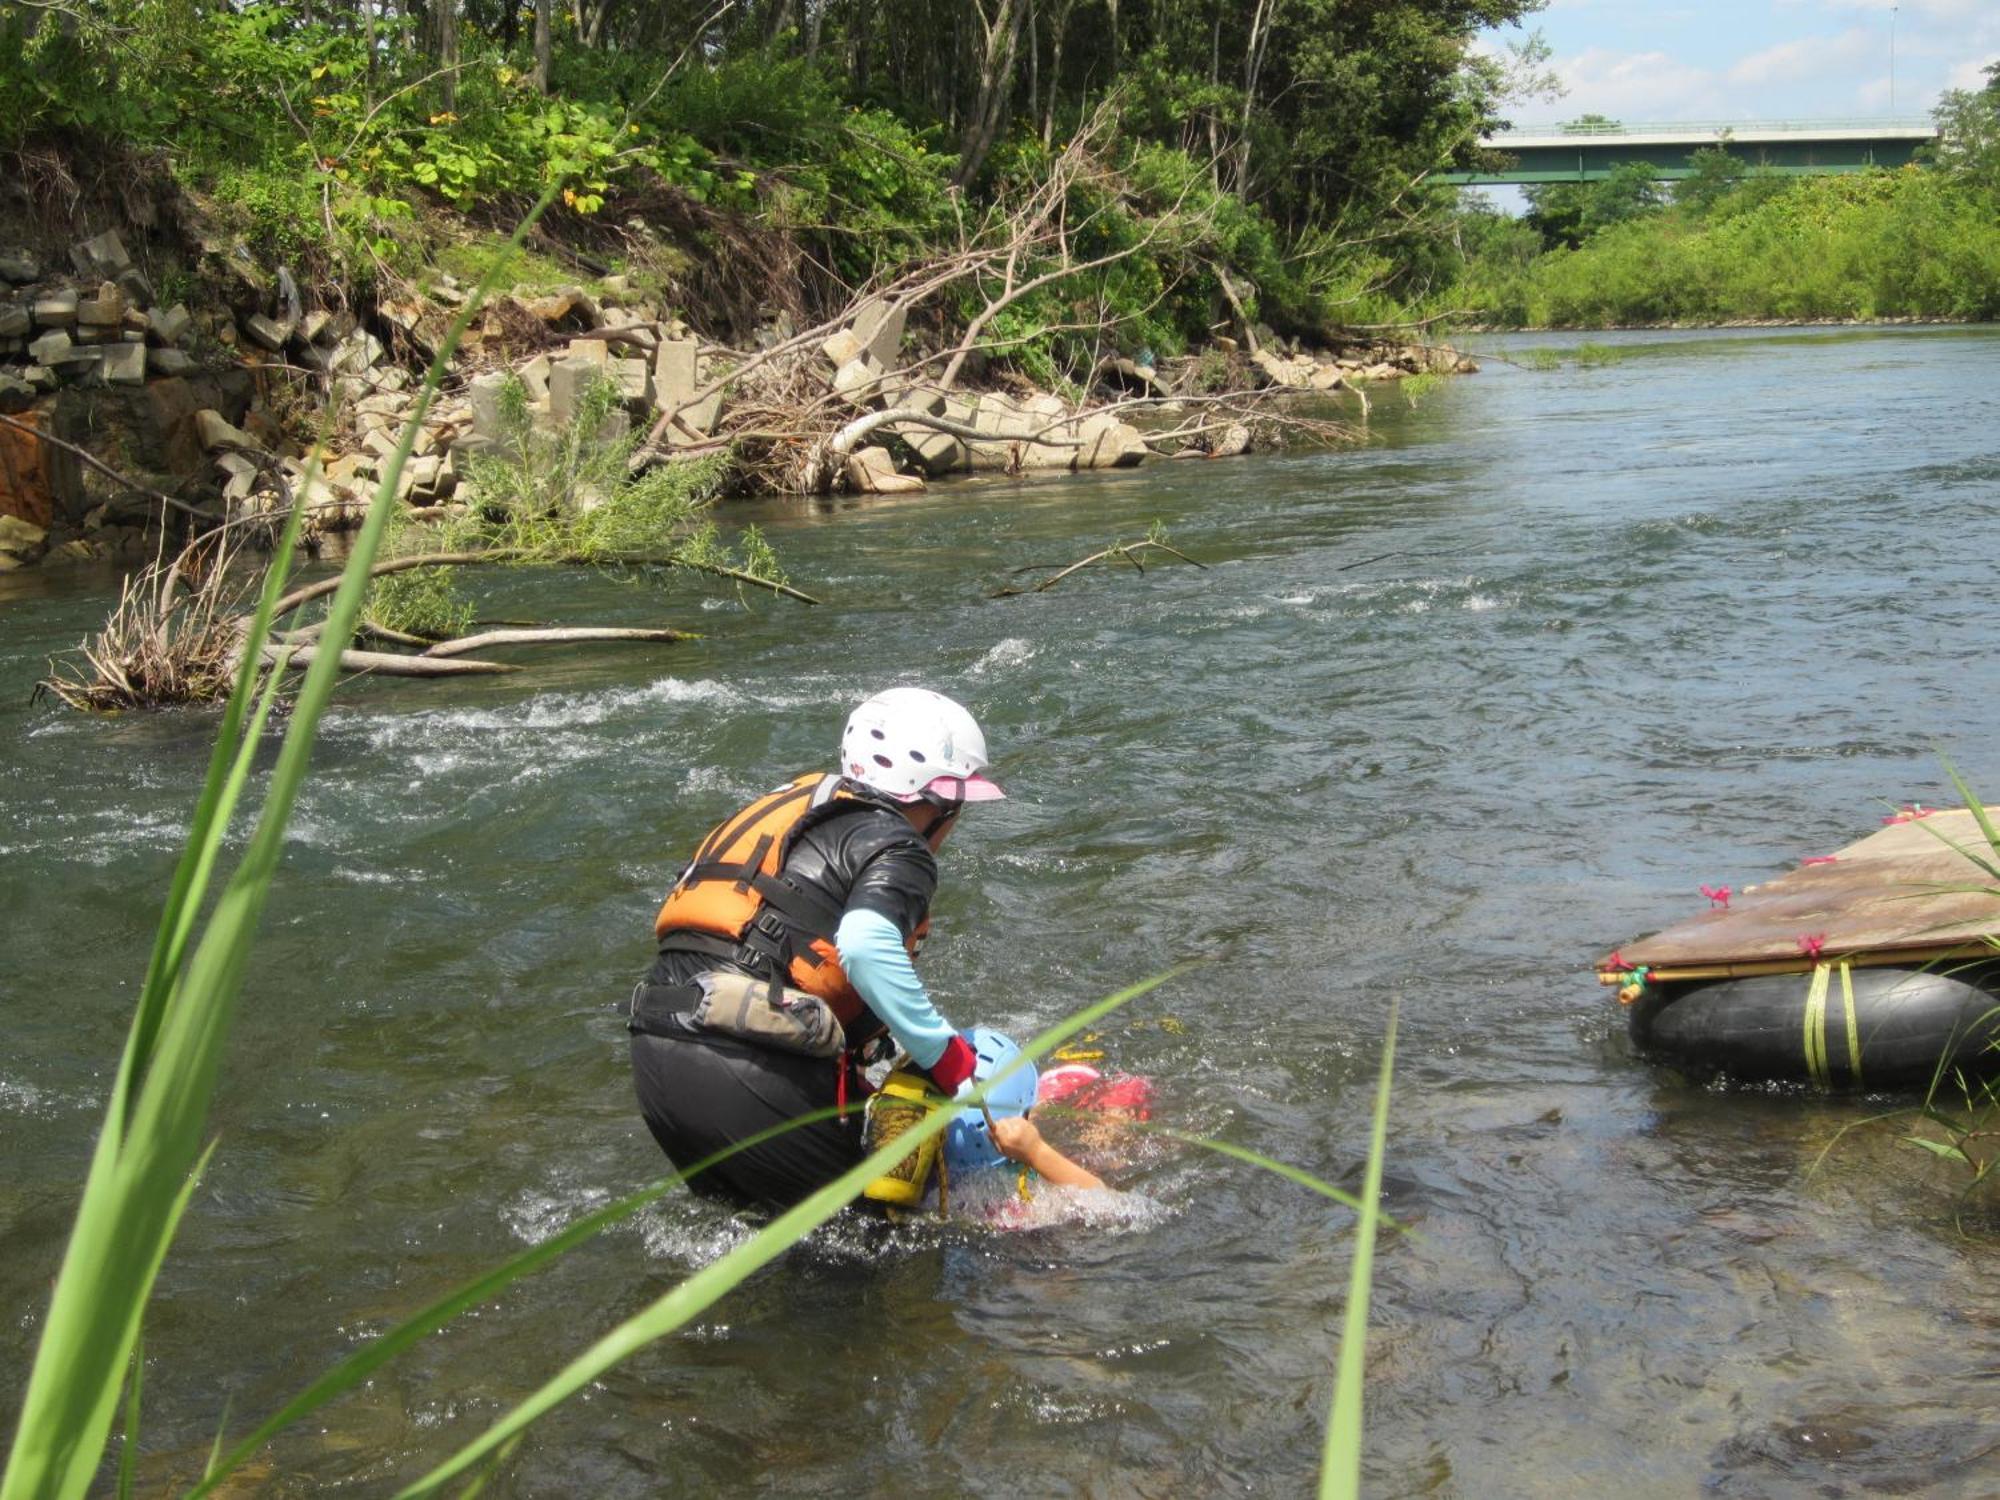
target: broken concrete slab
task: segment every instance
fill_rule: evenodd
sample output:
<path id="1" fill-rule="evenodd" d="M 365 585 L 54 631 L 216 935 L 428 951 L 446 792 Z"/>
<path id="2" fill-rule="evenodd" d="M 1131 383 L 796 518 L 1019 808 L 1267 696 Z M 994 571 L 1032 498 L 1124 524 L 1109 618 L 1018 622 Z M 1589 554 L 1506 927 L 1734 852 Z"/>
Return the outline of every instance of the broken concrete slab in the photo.
<path id="1" fill-rule="evenodd" d="M 508 377 L 502 372 L 490 372 L 474 378 L 469 389 L 472 411 L 472 427 L 475 434 L 486 441 L 497 444 L 503 441 L 502 396 Z"/>
<path id="2" fill-rule="evenodd" d="M 192 323 L 192 315 L 184 304 L 176 304 L 173 308 L 164 310 L 154 308 L 148 313 L 153 338 L 164 344 L 178 344 L 184 338 Z"/>
<path id="3" fill-rule="evenodd" d="M 102 283 L 94 296 L 77 300 L 76 320 L 79 327 L 117 329 L 122 327 L 127 307 L 125 296 L 114 283 Z"/>
<path id="4" fill-rule="evenodd" d="M 122 342 L 104 346 L 100 366 L 103 378 L 109 384 L 144 385 L 147 367 L 146 346 L 140 342 Z"/>
<path id="5" fill-rule="evenodd" d="M 853 333 L 863 344 L 866 354 L 883 370 L 898 368 L 900 346 L 905 330 L 908 313 L 907 304 L 878 297 L 870 299 L 859 308 L 851 326 Z"/>
<path id="6" fill-rule="evenodd" d="M 612 378 L 607 368 L 588 358 L 559 360 L 550 367 L 548 417 L 555 427 L 562 428 L 574 421 L 580 409 L 584 394 L 593 383 Z"/>
<path id="7" fill-rule="evenodd" d="M 33 332 L 34 322 L 31 309 L 25 303 L 0 304 L 0 338 L 25 338 Z"/>
<path id="8" fill-rule="evenodd" d="M 904 475 L 897 472 L 893 458 L 885 447 L 872 446 L 863 448 L 849 456 L 845 465 L 845 475 L 850 489 L 860 493 L 878 494 L 921 493 L 926 488 L 924 480 L 917 475 Z"/>
<path id="9" fill-rule="evenodd" d="M 245 432 L 226 421 L 219 412 L 212 409 L 202 409 L 193 414 L 197 439 L 204 450 L 212 452 L 222 449 L 261 451 L 259 445 Z"/>
<path id="10" fill-rule="evenodd" d="M 294 326 L 288 321 L 281 322 L 260 314 L 254 314 L 242 320 L 242 328 L 256 344 L 271 352 L 281 352 L 289 341 L 294 331 Z"/>
<path id="11" fill-rule="evenodd" d="M 100 279 L 113 279 L 122 272 L 131 268 L 131 259 L 117 231 L 113 229 L 71 246 L 71 258 L 78 275 Z"/>
<path id="12" fill-rule="evenodd" d="M 663 413 L 679 412 L 667 435 L 671 443 L 683 445 L 705 436 L 712 431 L 720 412 L 721 394 L 715 391 L 692 405 L 687 405 L 701 387 L 702 370 L 697 340 L 687 338 L 662 340 L 655 354 L 653 369 L 655 406 Z"/>
<path id="13" fill-rule="evenodd" d="M 608 362 L 606 370 L 618 387 L 622 396 L 628 402 L 650 403 L 653 396 L 653 385 L 651 365 L 646 359 L 615 359 Z"/>
<path id="14" fill-rule="evenodd" d="M 1130 425 L 1108 414 L 1101 413 L 1086 418 L 1076 429 L 1076 435 L 1083 445 L 1074 451 L 1074 467 L 1078 469 L 1095 469 L 1133 466 L 1141 462 L 1148 451 L 1141 434 Z"/>
<path id="15" fill-rule="evenodd" d="M 42 328 L 71 327 L 75 326 L 79 298 L 74 290 L 64 290 L 45 294 L 37 298 L 33 304 L 33 315 L 36 325 Z"/>
<path id="16" fill-rule="evenodd" d="M 216 456 L 215 465 L 226 476 L 222 494 L 224 502 L 234 503 L 246 498 L 255 486 L 260 472 L 256 464 L 234 452 L 222 452 Z"/>
<path id="17" fill-rule="evenodd" d="M 836 369 L 861 356 L 866 350 L 866 343 L 851 329 L 840 329 L 821 344 L 821 353 Z"/>
<path id="18" fill-rule="evenodd" d="M 58 328 L 45 333 L 30 342 L 27 351 L 31 361 L 38 364 L 52 364 L 72 347 L 73 341 L 68 332 Z"/>
<path id="19" fill-rule="evenodd" d="M 514 371 L 527 390 L 532 403 L 546 404 L 549 398 L 549 373 L 553 364 L 546 355 L 539 355 Z"/>
<path id="20" fill-rule="evenodd" d="M 834 390 L 853 405 L 865 407 L 873 404 L 880 398 L 882 367 L 869 353 L 863 353 L 840 367 L 835 373 L 831 382 Z"/>

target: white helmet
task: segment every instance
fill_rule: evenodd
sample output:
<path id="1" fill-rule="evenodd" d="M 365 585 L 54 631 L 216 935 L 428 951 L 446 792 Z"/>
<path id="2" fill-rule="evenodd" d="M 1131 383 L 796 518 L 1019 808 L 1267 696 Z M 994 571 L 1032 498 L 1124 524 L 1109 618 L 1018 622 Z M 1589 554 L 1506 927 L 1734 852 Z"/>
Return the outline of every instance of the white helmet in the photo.
<path id="1" fill-rule="evenodd" d="M 949 804 L 1000 799 L 1003 791 L 980 773 L 989 763 L 984 735 L 970 713 L 956 701 L 928 689 L 901 686 L 878 693 L 852 710 L 842 735 L 840 758 L 842 774 L 901 802 L 928 800 Z"/>

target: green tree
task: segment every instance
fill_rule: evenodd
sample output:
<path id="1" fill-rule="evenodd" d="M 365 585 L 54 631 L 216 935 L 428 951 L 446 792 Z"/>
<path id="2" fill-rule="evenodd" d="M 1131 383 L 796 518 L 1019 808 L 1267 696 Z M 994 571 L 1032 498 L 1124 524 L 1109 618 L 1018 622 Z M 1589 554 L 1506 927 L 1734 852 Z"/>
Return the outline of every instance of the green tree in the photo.
<path id="1" fill-rule="evenodd" d="M 1940 134 L 1930 153 L 1938 168 L 1953 178 L 1987 193 L 2000 194 L 2000 61 L 1985 68 L 1989 82 L 1982 90 L 1951 90 L 1942 95 L 1933 115 Z"/>
<path id="2" fill-rule="evenodd" d="M 1747 175 L 1747 168 L 1739 158 L 1722 147 L 1702 147 L 1688 157 L 1689 174 L 1675 182 L 1671 190 L 1674 204 L 1697 217 L 1706 217 L 1723 200 L 1739 190 Z"/>
<path id="3" fill-rule="evenodd" d="M 1542 234 L 1545 245 L 1575 248 L 1605 228 L 1656 212 L 1666 201 L 1651 165 L 1639 161 L 1615 164 L 1604 178 L 1595 182 L 1543 184 L 1528 188 L 1526 195 L 1530 206 L 1524 220 Z"/>

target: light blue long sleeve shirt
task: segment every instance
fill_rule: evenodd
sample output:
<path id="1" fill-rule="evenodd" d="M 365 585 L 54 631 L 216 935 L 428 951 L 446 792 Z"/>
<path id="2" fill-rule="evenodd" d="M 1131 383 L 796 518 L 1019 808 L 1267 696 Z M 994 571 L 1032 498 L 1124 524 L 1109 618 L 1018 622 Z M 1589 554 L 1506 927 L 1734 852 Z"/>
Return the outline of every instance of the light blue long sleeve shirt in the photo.
<path id="1" fill-rule="evenodd" d="M 938 1061 L 955 1031 L 936 1008 L 915 971 L 896 925 L 877 911 L 859 908 L 844 913 L 834 937 L 841 964 L 856 990 L 918 1066 L 928 1068 Z"/>

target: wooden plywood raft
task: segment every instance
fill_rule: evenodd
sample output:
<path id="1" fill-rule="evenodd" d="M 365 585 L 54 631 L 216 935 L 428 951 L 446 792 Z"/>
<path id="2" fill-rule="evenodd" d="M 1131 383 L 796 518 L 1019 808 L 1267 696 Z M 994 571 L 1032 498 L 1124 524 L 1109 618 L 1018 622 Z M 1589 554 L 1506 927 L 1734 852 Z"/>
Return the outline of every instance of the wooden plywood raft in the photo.
<path id="1" fill-rule="evenodd" d="M 1838 851 L 1830 861 L 1807 863 L 1777 879 L 1736 892 L 1727 906 L 1708 910 L 1651 936 L 1629 943 L 1599 965 L 1608 980 L 1616 969 L 1646 966 L 1656 980 L 1804 969 L 1819 961 L 1849 956 L 1863 962 L 1913 961 L 1960 952 L 1984 952 L 1987 935 L 2000 936 L 2000 889 L 1967 891 L 1945 889 L 1956 886 L 2000 887 L 1969 855 L 2000 865 L 1969 810 L 1957 809 L 1896 822 Z M 2000 808 L 1987 810 L 2000 823 Z"/>

